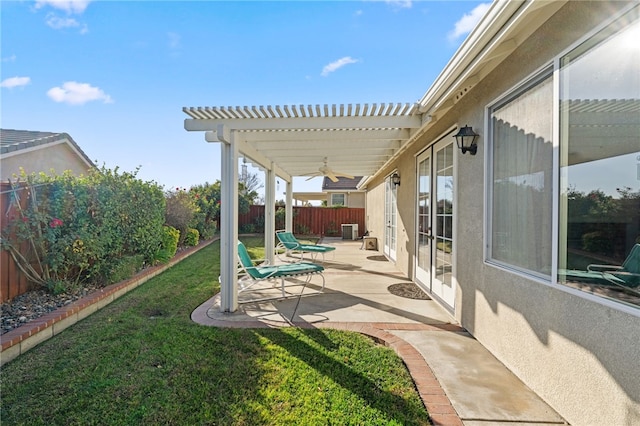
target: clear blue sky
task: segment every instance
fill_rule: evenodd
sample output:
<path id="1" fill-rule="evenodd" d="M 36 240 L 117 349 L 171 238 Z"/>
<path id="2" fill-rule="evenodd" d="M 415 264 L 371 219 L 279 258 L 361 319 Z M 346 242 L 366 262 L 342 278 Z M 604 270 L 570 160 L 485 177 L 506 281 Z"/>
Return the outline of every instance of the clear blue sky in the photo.
<path id="1" fill-rule="evenodd" d="M 220 147 L 205 142 L 203 132 L 185 132 L 183 106 L 219 106 L 415 102 L 426 92 L 489 4 L 476 1 L 284 1 L 280 2 L 250 1 L 4 1 L 0 1 L 1 25 L 1 68 L 0 72 L 1 128 L 69 133 L 90 158 L 109 167 L 131 172 L 140 166 L 139 178 L 158 182 L 167 189 L 211 182 L 220 178 Z M 295 179 L 294 191 L 320 191 L 320 178 L 307 182 L 303 178 Z"/>

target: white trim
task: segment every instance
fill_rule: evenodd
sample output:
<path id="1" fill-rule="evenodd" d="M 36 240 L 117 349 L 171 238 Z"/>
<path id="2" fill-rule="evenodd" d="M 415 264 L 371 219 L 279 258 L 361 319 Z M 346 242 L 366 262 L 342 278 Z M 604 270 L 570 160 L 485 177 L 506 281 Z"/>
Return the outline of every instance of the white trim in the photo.
<path id="1" fill-rule="evenodd" d="M 555 84 L 556 75 L 551 63 L 547 63 L 523 79 L 517 84 L 496 98 L 485 107 L 485 166 L 484 217 L 485 217 L 483 242 L 484 248 L 484 263 L 497 266 L 508 265 L 507 270 L 516 270 L 537 278 L 541 277 L 534 271 L 525 270 L 514 265 L 507 264 L 497 259 L 492 258 L 492 234 L 493 228 L 492 224 L 493 192 L 493 168 L 494 164 L 493 149 L 494 145 L 493 136 L 493 127 L 491 121 L 491 114 L 493 110 L 513 101 L 526 92 L 538 86 L 549 78 L 553 79 L 551 84 Z M 555 199 L 557 183 L 552 176 L 553 193 L 551 197 Z M 557 148 L 557 141 L 551 141 L 554 148 L 553 157 Z M 552 139 L 555 134 L 554 124 L 552 116 Z M 552 258 L 550 263 L 553 268 L 554 259 Z M 552 216 L 552 228 L 555 218 Z M 553 270 L 549 279 L 553 279 Z M 552 257 L 553 255 L 553 240 L 552 242 Z M 552 214 L 553 216 L 553 201 L 552 203 Z M 552 238 L 554 237 L 552 229 Z M 555 175 L 555 171 L 551 172 Z"/>

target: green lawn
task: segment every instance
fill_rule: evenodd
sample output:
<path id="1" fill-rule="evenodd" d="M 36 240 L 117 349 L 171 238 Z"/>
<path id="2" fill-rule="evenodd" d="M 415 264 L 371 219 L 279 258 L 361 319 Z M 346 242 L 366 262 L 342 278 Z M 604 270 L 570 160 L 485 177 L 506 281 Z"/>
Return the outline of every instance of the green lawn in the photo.
<path id="1" fill-rule="evenodd" d="M 164 425 L 168 424 L 191 425 L 338 425 L 429 424 L 428 416 L 405 366 L 392 350 L 373 343 L 369 338 L 355 333 L 330 330 L 276 329 L 221 329 L 197 325 L 190 320 L 191 311 L 218 290 L 217 277 L 219 273 L 219 245 L 214 243 L 94 314 L 7 364 L 1 370 L 1 425 L 91 425 Z M 260 239 L 243 239 L 248 246 L 260 246 Z M 258 258 L 262 254 L 258 249 L 252 253 Z"/>

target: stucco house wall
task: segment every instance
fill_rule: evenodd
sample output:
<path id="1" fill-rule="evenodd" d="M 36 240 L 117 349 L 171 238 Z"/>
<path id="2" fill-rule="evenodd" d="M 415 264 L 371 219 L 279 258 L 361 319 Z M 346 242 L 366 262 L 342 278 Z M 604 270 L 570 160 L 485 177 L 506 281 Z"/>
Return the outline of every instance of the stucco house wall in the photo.
<path id="1" fill-rule="evenodd" d="M 66 171 L 71 171 L 75 176 L 86 175 L 89 170 L 94 169 L 95 165 L 70 136 L 66 133 L 5 129 L 0 129 L 0 177 L 5 183 L 8 179 L 15 180 L 20 174 L 22 169 L 28 174 L 43 172 L 47 174 L 53 172 L 59 175 Z"/>
<path id="2" fill-rule="evenodd" d="M 347 194 L 347 207 L 352 208 L 365 208 L 365 194 L 362 192 L 351 192 Z"/>
<path id="3" fill-rule="evenodd" d="M 14 180 L 14 174 L 19 176 L 21 166 L 27 174 L 43 172 L 48 173 L 53 169 L 56 174 L 61 174 L 67 170 L 72 171 L 74 175 L 86 174 L 90 168 L 66 143 L 59 143 L 52 146 L 41 147 L 31 150 L 22 150 L 11 156 L 2 159 L 2 165 L 0 175 L 3 182 L 10 178 Z"/>
<path id="4" fill-rule="evenodd" d="M 458 283 L 454 315 L 465 328 L 512 371 L 573 425 L 609 424 L 621 425 L 640 424 L 640 371 L 639 367 L 640 317 L 538 280 L 484 263 L 483 236 L 485 209 L 485 108 L 497 98 L 507 92 L 627 4 L 618 2 L 568 2 L 553 16 L 421 136 L 419 140 L 375 179 L 369 182 L 367 197 L 369 227 L 380 239 L 384 234 L 384 212 L 374 212 L 371 205 L 384 206 L 384 176 L 396 169 L 403 178 L 398 193 L 398 226 L 397 267 L 410 277 L 414 275 L 416 179 L 416 155 L 450 129 L 468 124 L 480 135 L 477 156 L 463 155 L 456 149 L 457 160 L 455 177 L 456 205 L 454 274 Z"/>

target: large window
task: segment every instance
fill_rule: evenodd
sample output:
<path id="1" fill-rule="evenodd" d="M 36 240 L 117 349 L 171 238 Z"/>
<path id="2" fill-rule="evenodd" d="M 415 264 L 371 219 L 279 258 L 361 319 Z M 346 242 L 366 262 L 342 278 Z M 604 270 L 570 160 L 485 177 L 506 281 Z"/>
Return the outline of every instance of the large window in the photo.
<path id="1" fill-rule="evenodd" d="M 489 108 L 490 128 L 488 148 L 490 152 L 488 218 L 488 261 L 515 270 L 565 285 L 634 307 L 640 307 L 640 42 L 640 6 L 635 8 L 558 59 L 556 73 L 544 72 Z M 554 123 L 554 110 L 560 119 Z M 554 81 L 559 95 L 554 95 Z"/>
<path id="2" fill-rule="evenodd" d="M 552 141 L 553 117 L 551 106 L 553 102 L 553 88 L 551 72 L 547 71 L 521 89 L 490 109 L 492 166 L 491 171 L 491 188 L 490 259 L 500 264 L 545 277 L 551 277 L 552 251 L 552 230 L 551 223 L 552 213 L 553 175 L 552 171 L 553 151 Z"/>
<path id="3" fill-rule="evenodd" d="M 629 15 L 579 46 L 561 59 L 560 90 L 561 201 L 560 206 L 559 282 L 570 286 L 635 305 L 640 305 L 640 42 L 640 20 L 633 21 Z"/>

